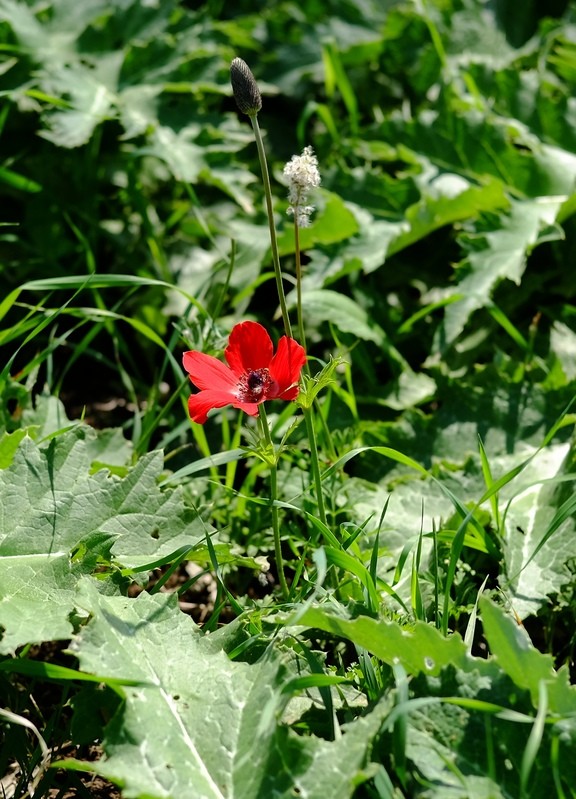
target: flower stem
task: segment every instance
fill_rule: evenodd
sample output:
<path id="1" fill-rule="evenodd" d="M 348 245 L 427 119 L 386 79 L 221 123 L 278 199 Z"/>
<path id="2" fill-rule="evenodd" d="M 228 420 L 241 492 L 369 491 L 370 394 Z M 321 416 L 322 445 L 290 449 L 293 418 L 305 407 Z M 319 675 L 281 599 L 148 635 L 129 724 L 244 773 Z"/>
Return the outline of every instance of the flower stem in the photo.
<path id="1" fill-rule="evenodd" d="M 251 114 L 250 119 L 255 137 L 262 174 L 270 235 L 272 255 L 278 295 L 286 336 L 292 337 L 292 330 L 286 303 L 274 221 L 271 187 L 265 152 L 259 125 L 256 114 Z M 322 488 L 320 469 L 312 409 L 303 409 L 309 442 L 311 457 L 311 466 L 314 482 L 319 519 L 325 526 L 327 523 Z M 295 240 L 297 284 L 298 327 L 301 346 L 306 346 L 303 320 L 301 296 L 301 263 L 297 214 L 295 214 Z M 272 515 L 277 565 L 281 587 L 285 597 L 289 596 L 284 573 L 279 534 L 278 508 L 272 505 Z M 260 404 L 259 408 L 264 434 L 271 447 L 272 443 L 264 408 Z M 271 469 L 271 494 L 274 502 L 277 492 L 277 469 L 274 465 Z"/>
<path id="2" fill-rule="evenodd" d="M 319 461 L 314 419 L 312 408 L 303 408 L 310 449 L 312 476 L 314 480 L 318 514 L 320 521 L 326 526 L 327 522 L 323 495 Z M 298 333 L 301 345 L 306 349 L 306 342 L 302 306 L 302 274 L 298 214 L 294 213 L 294 222 L 295 252 L 297 295 L 297 315 Z M 307 373 L 311 374 L 307 363 L 305 367 Z"/>
<path id="3" fill-rule="evenodd" d="M 284 564 L 281 545 L 279 518 L 279 509 L 276 503 L 278 498 L 277 461 L 275 453 L 274 458 L 270 460 L 270 487 L 272 523 L 276 564 L 281 590 L 285 600 L 289 599 L 289 591 L 284 571 Z M 264 437 L 268 448 L 274 453 L 274 447 L 271 436 L 267 417 L 264 404 L 259 404 L 259 416 Z"/>
<path id="4" fill-rule="evenodd" d="M 315 488 L 316 500 L 318 512 L 318 516 L 323 525 L 327 527 L 327 521 L 323 493 L 315 429 L 314 422 L 313 412 L 311 408 L 302 408 L 305 421 L 310 450 L 310 462 Z"/>
<path id="5" fill-rule="evenodd" d="M 288 313 L 282 279 L 282 275 L 276 235 L 273 212 L 272 195 L 269 175 L 264 147 L 259 125 L 256 114 L 252 114 L 250 118 L 255 137 L 262 175 L 267 211 L 271 244 L 272 257 L 281 312 L 286 336 L 291 338 L 292 334 L 291 325 Z"/>
<path id="6" fill-rule="evenodd" d="M 302 309 L 302 273 L 298 216 L 295 212 L 294 217 L 295 258 L 296 272 L 297 302 L 297 317 L 298 333 L 301 345 L 306 349 L 306 342 Z"/>

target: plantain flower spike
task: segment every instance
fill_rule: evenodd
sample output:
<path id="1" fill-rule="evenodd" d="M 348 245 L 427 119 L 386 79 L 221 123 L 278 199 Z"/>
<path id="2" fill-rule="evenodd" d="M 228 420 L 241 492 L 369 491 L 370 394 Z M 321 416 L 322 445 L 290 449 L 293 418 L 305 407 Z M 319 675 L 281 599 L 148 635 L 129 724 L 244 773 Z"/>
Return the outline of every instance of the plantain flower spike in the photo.
<path id="1" fill-rule="evenodd" d="M 318 160 L 311 146 L 306 146 L 300 156 L 294 155 L 284 168 L 283 173 L 288 180 L 289 190 L 288 198 L 290 205 L 287 210 L 289 214 L 294 215 L 299 228 L 309 227 L 311 214 L 314 210 L 314 206 L 308 204 L 309 192 L 319 186 L 321 181 L 318 165 Z"/>
<path id="2" fill-rule="evenodd" d="M 230 71 L 231 83 L 235 100 L 240 111 L 250 116 L 256 116 L 261 109 L 262 105 L 262 98 L 256 81 L 250 69 L 243 59 L 236 57 L 231 64 Z"/>

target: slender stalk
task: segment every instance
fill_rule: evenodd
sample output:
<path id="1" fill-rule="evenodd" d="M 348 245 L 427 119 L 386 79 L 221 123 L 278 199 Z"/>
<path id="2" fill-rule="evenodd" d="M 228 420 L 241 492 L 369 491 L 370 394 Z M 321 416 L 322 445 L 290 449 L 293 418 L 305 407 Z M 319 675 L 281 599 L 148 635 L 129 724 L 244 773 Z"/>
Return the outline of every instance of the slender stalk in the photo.
<path id="1" fill-rule="evenodd" d="M 282 279 L 282 275 L 275 228 L 274 221 L 271 186 L 264 147 L 259 125 L 256 114 L 250 114 L 250 119 L 254 132 L 258 153 L 262 175 L 266 204 L 270 235 L 272 256 L 278 294 L 285 333 L 287 337 L 292 337 L 291 325 L 288 313 Z"/>
<path id="2" fill-rule="evenodd" d="M 272 257 L 278 296 L 285 334 L 288 338 L 292 338 L 292 330 L 285 295 L 275 227 L 271 186 L 265 151 L 257 116 L 262 107 L 262 99 L 258 86 L 248 65 L 241 58 L 234 58 L 229 69 L 233 93 L 240 112 L 249 115 L 255 138 L 262 176 L 268 221 Z M 301 166 L 293 158 L 291 170 L 294 184 L 298 175 L 300 188 L 292 199 L 292 188 L 289 196 L 295 222 L 298 327 L 301 346 L 306 347 L 302 307 L 301 268 L 298 203 L 305 200 L 304 189 L 319 185 L 320 177 L 317 167 L 317 160 L 311 148 L 305 148 L 303 155 L 304 161 Z M 279 580 L 284 599 L 289 600 L 289 593 L 284 570 L 279 525 L 277 455 L 275 451 L 264 405 L 259 404 L 259 416 L 264 441 L 271 454 L 266 459 L 270 467 L 270 486 L 272 523 L 276 561 Z M 321 522 L 326 526 L 326 518 L 313 414 L 311 408 L 303 408 L 311 454 L 311 467 L 314 481 L 318 513 Z M 305 219 L 313 207 L 304 205 Z"/>
<path id="3" fill-rule="evenodd" d="M 292 330 L 286 303 L 274 221 L 271 187 L 265 152 L 256 111 L 249 114 L 255 137 L 263 181 L 270 235 L 272 255 L 279 301 L 286 335 L 292 338 Z M 325 525 L 327 524 L 322 488 L 318 451 L 312 409 L 303 409 L 311 453 L 311 467 L 314 481 L 319 520 Z M 297 286 L 298 324 L 300 343 L 306 348 L 302 309 L 301 278 L 301 262 L 299 240 L 298 213 L 294 213 Z M 278 509 L 273 505 L 272 512 L 277 564 L 281 586 L 285 597 L 288 596 L 287 588 L 283 567 L 278 526 Z M 260 416 L 264 433 L 270 446 L 272 446 L 270 433 L 263 406 L 260 404 Z M 271 470 L 271 494 L 274 501 L 276 497 L 277 487 L 277 471 L 275 465 Z"/>
<path id="4" fill-rule="evenodd" d="M 327 527 L 327 521 L 323 495 L 318 453 L 314 423 L 313 413 L 311 408 L 303 408 L 303 412 L 309 441 L 312 474 L 315 486 L 316 500 L 319 520 Z"/>
<path id="5" fill-rule="evenodd" d="M 298 214 L 295 212 L 294 217 L 295 256 L 296 274 L 297 300 L 297 317 L 298 333 L 301 345 L 306 349 L 306 342 L 302 309 L 302 272 L 301 259 Z"/>
<path id="6" fill-rule="evenodd" d="M 272 522 L 276 563 L 280 585 L 284 599 L 288 601 L 289 595 L 289 591 L 285 575 L 281 544 L 279 518 L 279 509 L 276 503 L 278 498 L 277 463 L 276 456 L 270 463 L 270 486 Z M 274 448 L 264 404 L 259 404 L 259 415 L 263 434 L 267 445 L 274 453 Z"/>
<path id="7" fill-rule="evenodd" d="M 313 412 L 311 408 L 303 408 L 310 448 L 312 474 L 314 479 L 316 499 L 319 519 L 326 527 L 327 523 L 323 494 L 318 453 L 317 443 Z M 297 316 L 298 334 L 302 345 L 306 350 L 306 342 L 302 309 L 302 275 L 300 245 L 298 213 L 294 212 L 294 221 L 295 251 L 297 294 Z M 310 374 L 308 363 L 305 370 Z"/>

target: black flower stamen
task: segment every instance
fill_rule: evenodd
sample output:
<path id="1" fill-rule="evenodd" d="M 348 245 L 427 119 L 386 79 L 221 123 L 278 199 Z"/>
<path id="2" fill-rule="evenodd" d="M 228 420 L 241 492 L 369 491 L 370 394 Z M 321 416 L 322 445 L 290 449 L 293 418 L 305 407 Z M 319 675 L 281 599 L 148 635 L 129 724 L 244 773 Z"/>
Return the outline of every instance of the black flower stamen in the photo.
<path id="1" fill-rule="evenodd" d="M 238 398 L 244 402 L 252 402 L 256 403 L 265 398 L 272 382 L 267 368 L 263 368 L 256 370 L 251 370 L 242 376 L 239 381 Z"/>

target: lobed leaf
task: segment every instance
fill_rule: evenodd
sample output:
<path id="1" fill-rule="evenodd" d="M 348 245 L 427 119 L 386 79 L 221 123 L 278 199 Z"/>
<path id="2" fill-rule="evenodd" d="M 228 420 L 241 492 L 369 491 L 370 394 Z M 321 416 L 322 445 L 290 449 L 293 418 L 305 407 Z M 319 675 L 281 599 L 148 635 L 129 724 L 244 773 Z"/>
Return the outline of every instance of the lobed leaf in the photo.
<path id="1" fill-rule="evenodd" d="M 114 556 L 125 566 L 138 567 L 184 546 L 192 549 L 205 538 L 206 530 L 194 509 L 185 506 L 180 489 L 161 491 L 157 484 L 164 463 L 161 452 L 151 453 L 143 458 L 121 479 L 102 469 L 92 474 L 91 463 L 102 451 L 97 434 L 88 427 L 80 425 L 39 445 L 26 436 L 14 454 L 12 464 L 0 472 L 0 623 L 4 627 L 0 651 L 7 653 L 26 643 L 67 638 L 71 635 L 76 586 L 81 576 Z"/>
<path id="2" fill-rule="evenodd" d="M 361 770 L 369 755 L 371 743 L 387 710 L 383 704 L 365 718 L 348 725 L 343 736 L 335 742 L 297 736 L 277 721 L 287 698 L 282 692 L 287 683 L 279 659 L 271 654 L 252 664 L 230 661 L 220 646 L 217 636 L 202 635 L 192 621 L 177 610 L 173 598 L 143 594 L 135 600 L 98 595 L 88 583 L 82 585 L 82 606 L 92 619 L 74 644 L 82 668 L 111 678 L 141 680 L 138 688 L 125 687 L 125 704 L 107 728 L 104 743 L 106 758 L 86 767 L 123 786 L 123 796 L 153 799 L 190 795 L 191 785 L 196 799 L 256 799 L 264 796 L 291 797 L 298 794 L 313 799 L 352 797 L 355 786 L 367 777 Z"/>

